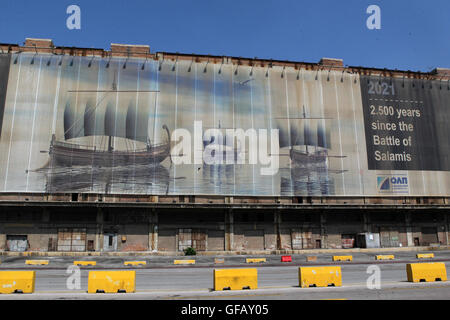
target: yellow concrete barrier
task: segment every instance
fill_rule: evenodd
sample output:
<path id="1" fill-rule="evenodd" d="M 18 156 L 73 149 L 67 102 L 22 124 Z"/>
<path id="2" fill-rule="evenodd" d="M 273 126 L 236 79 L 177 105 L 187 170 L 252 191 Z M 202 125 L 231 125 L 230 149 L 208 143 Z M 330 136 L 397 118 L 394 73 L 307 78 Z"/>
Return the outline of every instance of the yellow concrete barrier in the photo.
<path id="1" fill-rule="evenodd" d="M 94 266 L 96 265 L 96 261 L 74 261 L 74 263 L 72 264 L 79 266 Z"/>
<path id="2" fill-rule="evenodd" d="M 394 255 L 377 255 L 375 256 L 376 260 L 394 260 Z"/>
<path id="3" fill-rule="evenodd" d="M 408 282 L 422 282 L 447 281 L 447 277 L 446 268 L 444 263 L 415 263 L 411 264 L 406 265 L 407 278 Z"/>
<path id="4" fill-rule="evenodd" d="M 26 259 L 25 264 L 30 265 L 47 265 L 49 264 L 49 260 L 27 260 Z"/>
<path id="5" fill-rule="evenodd" d="M 352 256 L 350 255 L 348 256 L 333 256 L 332 261 L 352 261 Z"/>
<path id="6" fill-rule="evenodd" d="M 246 261 L 246 263 L 259 263 L 266 262 L 266 258 L 247 258 Z"/>
<path id="7" fill-rule="evenodd" d="M 174 260 L 174 264 L 195 264 L 195 260 Z"/>
<path id="8" fill-rule="evenodd" d="M 243 269 L 214 269 L 214 291 L 231 290 L 257 289 L 258 285 L 257 274 L 257 269 L 252 269 L 245 268 Z"/>
<path id="9" fill-rule="evenodd" d="M 90 271 L 88 279 L 88 293 L 95 293 L 99 292 L 110 293 L 124 292 L 128 293 L 135 292 L 135 271 Z"/>
<path id="10" fill-rule="evenodd" d="M 146 261 L 125 261 L 124 264 L 126 266 L 131 266 L 146 265 Z"/>
<path id="11" fill-rule="evenodd" d="M 0 294 L 19 293 L 33 293 L 35 286 L 35 271 L 0 271 Z"/>
<path id="12" fill-rule="evenodd" d="M 341 266 L 327 266 L 325 267 L 299 267 L 299 287 L 306 288 L 312 286 L 319 287 L 336 286 L 342 286 L 342 281 Z"/>
<path id="13" fill-rule="evenodd" d="M 416 254 L 416 258 L 419 259 L 430 258 L 434 258 L 434 253 L 427 253 L 425 254 Z"/>

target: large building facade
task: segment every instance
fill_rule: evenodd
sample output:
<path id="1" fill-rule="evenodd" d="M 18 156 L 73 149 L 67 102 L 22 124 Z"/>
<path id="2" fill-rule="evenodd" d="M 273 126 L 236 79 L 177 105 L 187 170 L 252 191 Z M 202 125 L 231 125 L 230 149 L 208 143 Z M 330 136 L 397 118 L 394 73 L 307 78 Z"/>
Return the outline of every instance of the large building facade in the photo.
<path id="1" fill-rule="evenodd" d="M 111 44 L 111 50 L 57 47 L 47 39 L 26 39 L 24 46 L 0 43 L 0 251 L 129 252 L 176 253 L 190 246 L 204 253 L 294 251 L 307 249 L 448 246 L 450 186 L 450 130 L 447 124 L 450 119 L 450 69 L 438 68 L 429 73 L 343 66 L 343 60 L 324 58 L 318 63 L 311 63 L 157 52 L 152 54 L 148 46 Z"/>

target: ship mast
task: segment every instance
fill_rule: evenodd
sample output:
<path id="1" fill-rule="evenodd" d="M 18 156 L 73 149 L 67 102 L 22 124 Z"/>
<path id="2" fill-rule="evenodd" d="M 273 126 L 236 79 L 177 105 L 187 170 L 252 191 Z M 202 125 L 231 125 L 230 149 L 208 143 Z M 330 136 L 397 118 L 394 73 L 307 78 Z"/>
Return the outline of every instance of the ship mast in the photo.
<path id="1" fill-rule="evenodd" d="M 112 152 L 114 148 L 113 147 L 113 142 L 114 144 L 113 138 L 110 134 L 108 137 L 108 152 Z M 114 73 L 114 78 L 112 84 L 112 91 L 117 91 L 117 87 L 115 74 Z"/>
<path id="2" fill-rule="evenodd" d="M 306 116 L 305 107 L 303 104 L 303 118 L 306 119 Z M 309 144 L 305 143 L 306 147 L 306 152 L 308 155 L 308 145 Z"/>

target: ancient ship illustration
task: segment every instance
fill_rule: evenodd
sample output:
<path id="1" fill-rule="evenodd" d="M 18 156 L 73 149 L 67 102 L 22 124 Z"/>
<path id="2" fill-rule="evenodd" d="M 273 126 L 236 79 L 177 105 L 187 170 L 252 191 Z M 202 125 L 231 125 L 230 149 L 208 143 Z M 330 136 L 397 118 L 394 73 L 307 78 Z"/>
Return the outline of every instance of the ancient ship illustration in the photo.
<path id="1" fill-rule="evenodd" d="M 303 107 L 302 117 L 277 118 L 278 122 L 277 128 L 279 129 L 279 144 L 280 148 L 289 147 L 289 156 L 294 165 L 309 166 L 317 166 L 324 167 L 328 166 L 328 158 L 343 158 L 346 156 L 338 155 L 330 155 L 329 152 L 330 147 L 329 138 L 325 125 L 326 118 L 322 117 L 307 117 L 304 105 Z"/>
<path id="2" fill-rule="evenodd" d="M 100 103 L 109 92 L 122 92 L 117 89 L 114 77 L 112 90 L 108 90 L 95 106 L 87 102 L 82 116 L 77 116 L 76 106 L 68 101 L 64 110 L 64 141 L 58 141 L 55 134 L 52 135 L 49 151 L 51 167 L 60 166 L 66 167 L 77 166 L 108 167 L 115 167 L 131 165 L 157 165 L 170 156 L 170 131 L 166 125 L 161 126 L 167 133 L 167 142 L 156 144 L 152 144 L 148 136 L 149 108 L 140 108 L 131 102 L 126 110 L 126 117 L 118 117 L 116 113 L 124 111 L 108 102 L 104 108 L 99 107 Z M 102 141 L 107 137 L 107 146 L 103 148 L 70 142 L 71 139 L 89 136 L 98 136 Z M 115 150 L 114 139 L 118 137 L 126 139 L 125 143 L 135 147 L 124 150 Z M 137 148 L 138 144 L 142 146 Z"/>

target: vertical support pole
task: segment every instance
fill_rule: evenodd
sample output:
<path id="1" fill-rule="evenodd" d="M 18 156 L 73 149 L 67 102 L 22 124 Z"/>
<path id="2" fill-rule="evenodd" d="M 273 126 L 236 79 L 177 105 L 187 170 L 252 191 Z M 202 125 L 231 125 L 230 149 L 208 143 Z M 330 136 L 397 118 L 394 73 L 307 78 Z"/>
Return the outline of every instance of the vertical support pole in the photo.
<path id="1" fill-rule="evenodd" d="M 411 219 L 411 214 L 410 212 L 406 212 L 405 215 L 405 221 L 407 237 L 407 246 L 410 247 L 414 246 L 413 238 L 412 234 Z"/>
<path id="2" fill-rule="evenodd" d="M 103 251 L 103 236 L 102 238 L 103 232 L 103 212 L 101 208 L 98 208 L 97 213 L 97 217 L 96 221 L 97 225 L 95 247 L 95 251 Z"/>
<path id="3" fill-rule="evenodd" d="M 50 221 L 50 214 L 48 209 L 47 208 L 43 208 L 42 211 L 42 216 L 41 223 L 46 227 L 47 227 Z M 50 248 L 50 241 L 52 241 L 55 239 L 52 234 L 48 234 L 47 241 L 48 246 L 47 247 L 47 251 L 52 251 L 49 249 L 53 249 L 53 241 L 52 244 L 52 248 Z M 41 242 L 40 240 L 41 244 L 40 246 L 42 246 L 42 240 Z"/>
<path id="4" fill-rule="evenodd" d="M 274 213 L 274 220 L 276 239 L 276 248 L 277 250 L 281 250 L 282 249 L 281 238 L 280 230 L 281 220 L 281 214 L 280 210 L 275 210 Z"/>
<path id="5" fill-rule="evenodd" d="M 148 247 L 150 251 L 158 251 L 158 213 L 154 210 L 156 209 L 151 209 L 150 217 L 149 222 L 149 245 Z"/>
<path id="6" fill-rule="evenodd" d="M 326 214 L 325 212 L 321 212 L 320 215 L 320 222 L 321 238 L 321 242 L 322 248 L 328 248 L 328 247 L 327 238 L 328 240 L 327 233 L 327 227 Z"/>
<path id="7" fill-rule="evenodd" d="M 363 224 L 364 232 L 370 233 L 372 232 L 371 223 L 370 219 L 369 212 L 363 211 Z"/>
<path id="8" fill-rule="evenodd" d="M 225 214 L 225 250 L 228 251 L 233 251 L 234 249 L 234 238 L 233 240 L 234 230 L 233 213 L 231 209 L 229 209 Z"/>
<path id="9" fill-rule="evenodd" d="M 148 223 L 148 251 L 152 251 L 153 249 L 153 215 L 152 210 L 154 209 L 150 209 L 148 213 L 147 219 Z"/>
<path id="10" fill-rule="evenodd" d="M 444 212 L 445 218 L 444 216 L 445 229 L 446 241 L 446 245 L 449 245 L 449 214 L 448 212 Z"/>

